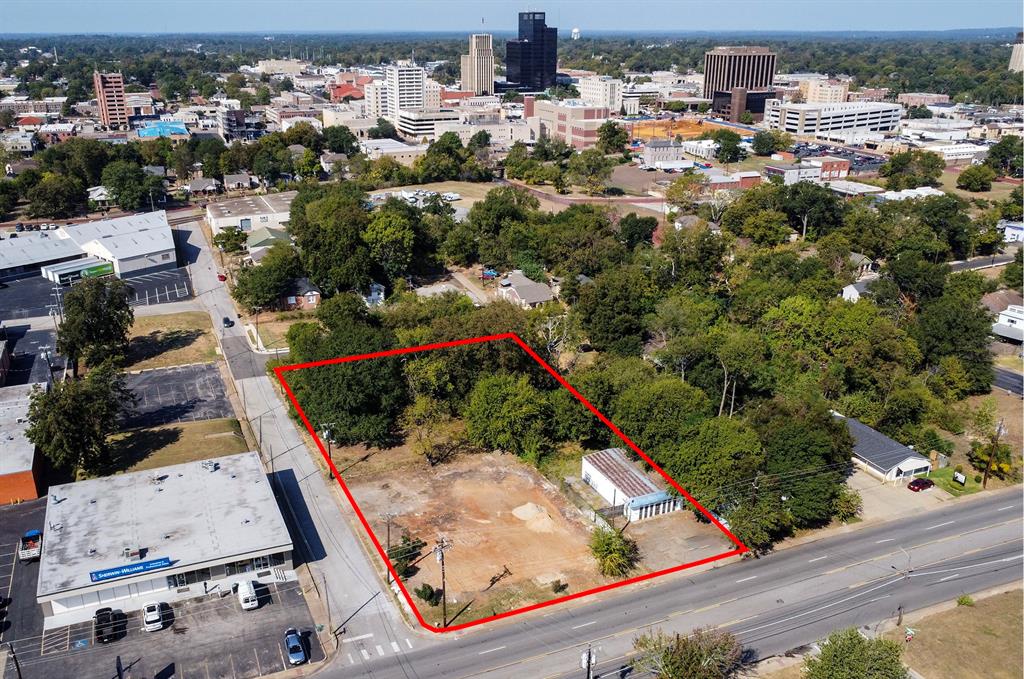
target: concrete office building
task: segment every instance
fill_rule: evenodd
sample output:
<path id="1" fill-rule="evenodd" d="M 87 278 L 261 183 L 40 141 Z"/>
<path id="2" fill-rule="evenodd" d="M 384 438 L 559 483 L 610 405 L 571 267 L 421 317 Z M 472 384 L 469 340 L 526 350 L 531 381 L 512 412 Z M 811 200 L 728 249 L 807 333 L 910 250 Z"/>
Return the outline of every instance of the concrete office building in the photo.
<path id="1" fill-rule="evenodd" d="M 880 102 L 852 102 L 836 104 L 801 104 L 785 103 L 777 99 L 772 99 L 767 102 L 765 112 L 765 121 L 771 129 L 780 129 L 791 134 L 819 136 L 841 131 L 856 130 L 875 132 L 888 132 L 898 129 L 904 108 L 900 105 Z"/>
<path id="2" fill-rule="evenodd" d="M 494 93 L 494 57 L 492 43 L 492 36 L 488 34 L 475 34 L 470 36 L 469 43 L 469 55 L 461 55 L 461 90 L 470 91 L 477 95 L 490 95 Z"/>
<path id="3" fill-rule="evenodd" d="M 543 100 L 536 100 L 530 95 L 524 98 L 524 117 L 529 127 L 533 141 L 545 137 L 561 140 L 579 151 L 595 146 L 598 140 L 598 128 L 609 119 L 609 110 L 604 107 L 591 106 L 579 100 L 569 100 L 558 102 Z"/>
<path id="4" fill-rule="evenodd" d="M 712 109 L 736 122 L 745 111 L 749 111 L 757 120 L 762 117 L 766 100 L 776 97 L 773 86 L 776 64 L 776 54 L 764 47 L 748 46 L 719 46 L 705 53 L 703 97 L 712 101 Z"/>
<path id="5" fill-rule="evenodd" d="M 455 110 L 424 109 L 418 110 L 400 109 L 395 126 L 399 133 L 409 138 L 419 141 L 425 139 L 429 141 L 435 139 L 438 135 L 436 126 L 448 123 L 457 122 L 460 118 L 460 114 Z"/>
<path id="6" fill-rule="evenodd" d="M 415 160 L 426 153 L 429 145 L 425 144 L 417 145 L 410 145 L 391 139 L 368 139 L 360 142 L 360 150 L 371 160 L 376 160 L 385 156 L 390 157 L 403 165 L 411 167 Z"/>
<path id="7" fill-rule="evenodd" d="M 109 128 L 126 128 L 128 124 L 128 112 L 126 104 L 123 74 L 119 73 L 101 73 L 94 70 L 93 79 L 94 89 L 102 124 Z"/>
<path id="8" fill-rule="evenodd" d="M 245 232 L 251 232 L 262 227 L 279 228 L 286 226 L 290 218 L 290 207 L 298 191 L 279 192 L 258 196 L 252 196 L 208 204 L 206 211 L 206 219 L 214 235 L 228 228 L 235 228 Z"/>
<path id="9" fill-rule="evenodd" d="M 580 93 L 580 99 L 589 105 L 606 108 L 613 114 L 617 114 L 623 109 L 623 81 L 606 76 L 595 76 L 578 79 L 577 87 Z"/>
<path id="10" fill-rule="evenodd" d="M 149 601 L 172 601 L 230 592 L 232 584 L 240 580 L 270 582 L 293 579 L 291 538 L 257 452 L 239 454 L 54 486 L 49 489 L 36 596 L 45 616 L 44 629 L 88 619 L 101 605 L 136 611 Z"/>
<path id="11" fill-rule="evenodd" d="M 801 82 L 800 87 L 806 103 L 839 103 L 846 102 L 849 94 L 849 81 L 843 80 L 814 80 Z"/>
<path id="12" fill-rule="evenodd" d="M 390 120 L 393 124 L 397 124 L 400 109 L 422 109 L 426 108 L 425 92 L 426 88 L 426 74 L 423 68 L 411 64 L 401 63 L 396 65 L 390 65 L 385 68 L 386 99 L 384 103 L 385 117 Z"/>
<path id="13" fill-rule="evenodd" d="M 1024 72 L 1024 32 L 1019 32 L 1015 43 L 1012 47 L 1011 55 L 1008 67 L 1008 70 L 1016 73 Z"/>
<path id="14" fill-rule="evenodd" d="M 377 119 L 387 116 L 387 86 L 385 82 L 381 80 L 376 80 L 364 85 L 364 108 L 367 118 L 371 119 L 376 124 Z"/>
<path id="15" fill-rule="evenodd" d="M 520 91 L 537 92 L 545 90 L 555 84 L 555 79 L 557 68 L 557 28 L 546 26 L 546 16 L 544 12 L 521 12 L 518 16 L 518 38 L 506 42 L 506 79 L 509 88 L 514 88 Z"/>
<path id="16" fill-rule="evenodd" d="M 47 390 L 47 383 L 17 385 L 0 388 L 0 453 L 0 505 L 30 500 L 39 497 L 38 474 L 40 470 L 40 461 L 38 452 L 34 444 L 27 439 L 26 432 L 29 426 L 28 413 L 32 393 L 35 388 Z M 6 354 L 4 349 L 0 347 L 0 353 Z"/>

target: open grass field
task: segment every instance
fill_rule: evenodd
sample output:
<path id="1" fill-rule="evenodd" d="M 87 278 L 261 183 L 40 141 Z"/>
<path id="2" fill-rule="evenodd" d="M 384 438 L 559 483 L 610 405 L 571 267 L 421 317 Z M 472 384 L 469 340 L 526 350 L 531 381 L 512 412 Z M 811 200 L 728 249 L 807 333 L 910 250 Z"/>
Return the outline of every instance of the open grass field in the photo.
<path id="1" fill-rule="evenodd" d="M 209 317 L 205 312 L 185 312 L 158 316 L 137 317 L 131 330 L 129 349 L 125 368 L 129 370 L 138 370 L 213 361 L 217 356 L 215 339 Z"/>
<path id="2" fill-rule="evenodd" d="M 971 606 L 962 606 L 929 616 L 910 625 L 917 632 L 912 642 L 906 644 L 903 659 L 907 665 L 928 679 L 1018 679 L 1024 675 L 1022 652 L 1024 598 L 1021 589 L 982 599 Z M 890 631 L 886 636 L 903 643 L 903 629 Z"/>
<path id="3" fill-rule="evenodd" d="M 975 193 L 963 190 L 956 187 L 956 181 L 961 168 L 952 169 L 948 168 L 942 173 L 940 179 L 941 189 L 959 196 L 966 199 L 978 198 L 990 201 L 1003 201 L 1008 199 L 1015 186 L 1014 184 L 999 182 L 993 182 L 991 191 L 985 192 L 981 192 Z"/>
<path id="4" fill-rule="evenodd" d="M 111 437 L 111 442 L 119 459 L 124 462 L 120 471 L 138 471 L 243 452 L 249 449 L 242 436 L 238 421 L 233 419 L 218 419 L 174 424 L 136 430 L 117 434 Z"/>

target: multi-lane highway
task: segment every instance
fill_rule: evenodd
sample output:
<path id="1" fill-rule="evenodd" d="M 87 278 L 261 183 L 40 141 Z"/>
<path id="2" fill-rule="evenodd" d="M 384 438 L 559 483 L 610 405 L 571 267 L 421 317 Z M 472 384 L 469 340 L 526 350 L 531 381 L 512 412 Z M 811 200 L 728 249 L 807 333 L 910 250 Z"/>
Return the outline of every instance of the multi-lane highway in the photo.
<path id="1" fill-rule="evenodd" d="M 373 636 L 345 640 L 335 661 L 320 674 L 325 677 L 525 677 L 576 676 L 582 651 L 589 644 L 598 649 L 598 675 L 617 677 L 636 636 L 651 627 L 685 633 L 699 626 L 723 626 L 734 632 L 759 658 L 773 655 L 820 639 L 833 629 L 849 625 L 870 626 L 897 615 L 899 607 L 908 612 L 973 591 L 1022 579 L 1022 501 L 1020 488 L 1014 489 L 955 503 L 942 509 L 779 551 L 766 557 L 729 564 L 689 577 L 682 575 L 575 605 L 541 611 L 475 631 L 420 640 L 416 648 L 401 655 L 361 660 L 360 649 L 379 643 Z"/>
<path id="2" fill-rule="evenodd" d="M 1024 394 L 1024 376 L 1020 373 L 996 367 L 994 370 L 993 388 L 1003 389 L 1018 395 Z"/>

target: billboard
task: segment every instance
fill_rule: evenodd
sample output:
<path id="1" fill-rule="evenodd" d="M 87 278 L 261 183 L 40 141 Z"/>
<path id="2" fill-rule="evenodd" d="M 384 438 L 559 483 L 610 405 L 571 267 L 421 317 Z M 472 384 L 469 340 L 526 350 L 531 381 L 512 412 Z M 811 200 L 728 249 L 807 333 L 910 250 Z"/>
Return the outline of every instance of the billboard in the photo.
<path id="1" fill-rule="evenodd" d="M 79 272 L 82 278 L 98 277 L 102 276 L 111 275 L 114 273 L 113 263 L 109 262 L 105 262 L 105 263 L 93 265 L 83 269 Z"/>

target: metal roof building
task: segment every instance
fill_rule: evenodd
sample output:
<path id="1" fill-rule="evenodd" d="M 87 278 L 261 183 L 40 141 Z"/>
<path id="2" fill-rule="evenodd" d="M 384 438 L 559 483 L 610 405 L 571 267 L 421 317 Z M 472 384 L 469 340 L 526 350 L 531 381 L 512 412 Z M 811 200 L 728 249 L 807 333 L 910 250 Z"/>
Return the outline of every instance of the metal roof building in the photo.
<path id="1" fill-rule="evenodd" d="M 228 591 L 235 580 L 288 580 L 293 545 L 264 468 L 255 451 L 50 487 L 47 502 L 42 553 L 36 595 L 45 612 L 47 628 L 90 617 L 96 607 L 110 605 L 126 610 L 141 608 L 146 601 L 191 598 L 218 591 Z"/>
<path id="2" fill-rule="evenodd" d="M 623 513 L 631 522 L 674 511 L 680 508 L 679 499 L 662 490 L 629 459 L 622 448 L 610 448 L 584 456 L 581 465 L 582 480 L 591 487 L 614 508 L 621 507 Z"/>
<path id="3" fill-rule="evenodd" d="M 931 469 L 930 460 L 912 449 L 890 438 L 884 434 L 852 418 L 847 418 L 835 412 L 834 417 L 845 420 L 848 429 L 854 441 L 853 453 L 854 462 L 872 474 L 886 480 L 895 480 L 928 473 Z"/>

